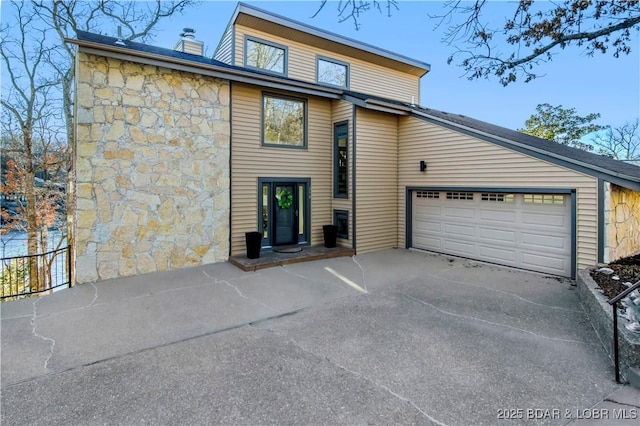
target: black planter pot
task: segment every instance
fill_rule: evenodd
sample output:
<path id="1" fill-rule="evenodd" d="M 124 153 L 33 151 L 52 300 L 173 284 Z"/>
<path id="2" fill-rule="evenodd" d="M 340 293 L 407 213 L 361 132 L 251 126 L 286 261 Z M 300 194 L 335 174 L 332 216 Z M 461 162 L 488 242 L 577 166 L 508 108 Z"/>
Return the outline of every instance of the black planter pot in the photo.
<path id="1" fill-rule="evenodd" d="M 259 232 L 246 232 L 245 235 L 247 254 L 248 259 L 256 259 L 260 257 L 260 253 L 262 241 L 262 234 Z"/>
<path id="2" fill-rule="evenodd" d="M 332 248 L 336 247 L 337 231 L 337 226 L 333 225 L 323 225 L 324 243 L 325 248 Z"/>

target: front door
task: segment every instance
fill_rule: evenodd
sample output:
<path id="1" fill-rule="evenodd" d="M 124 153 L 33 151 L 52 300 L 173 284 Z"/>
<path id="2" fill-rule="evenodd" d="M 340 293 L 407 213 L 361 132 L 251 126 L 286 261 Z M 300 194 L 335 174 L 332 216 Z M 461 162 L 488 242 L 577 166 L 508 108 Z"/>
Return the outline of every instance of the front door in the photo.
<path id="1" fill-rule="evenodd" d="M 284 184 L 276 184 L 273 192 L 274 197 L 272 203 L 274 209 L 273 220 L 274 238 L 273 245 L 289 245 L 298 243 L 298 205 L 297 186 L 294 182 Z"/>
<path id="2" fill-rule="evenodd" d="M 259 185 L 261 192 L 259 198 L 259 228 L 263 235 L 263 247 L 299 244 L 306 244 L 309 240 L 309 195 L 310 179 L 266 178 L 259 178 Z"/>

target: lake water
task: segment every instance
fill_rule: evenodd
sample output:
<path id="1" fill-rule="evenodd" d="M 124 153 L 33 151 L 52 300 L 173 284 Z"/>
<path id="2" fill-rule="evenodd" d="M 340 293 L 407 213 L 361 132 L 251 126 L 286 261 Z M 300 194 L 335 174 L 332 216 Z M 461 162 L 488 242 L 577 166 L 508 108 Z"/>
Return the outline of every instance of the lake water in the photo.
<path id="1" fill-rule="evenodd" d="M 0 236 L 0 257 L 2 258 L 27 255 L 27 233 L 22 231 L 12 231 L 7 234 Z M 61 241 L 61 233 L 57 230 L 50 230 L 48 236 L 48 246 L 47 251 L 51 250 Z M 63 247 L 64 243 L 60 246 Z"/>

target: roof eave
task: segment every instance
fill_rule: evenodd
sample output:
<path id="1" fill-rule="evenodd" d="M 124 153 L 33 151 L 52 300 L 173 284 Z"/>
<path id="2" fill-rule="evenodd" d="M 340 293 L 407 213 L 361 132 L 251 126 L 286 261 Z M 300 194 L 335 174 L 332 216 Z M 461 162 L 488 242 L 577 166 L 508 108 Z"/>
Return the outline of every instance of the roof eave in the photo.
<path id="1" fill-rule="evenodd" d="M 64 38 L 65 42 L 75 44 L 83 48 L 93 50 L 87 53 L 103 52 L 112 54 L 107 55 L 118 59 L 131 60 L 151 65 L 159 65 L 158 61 L 168 67 L 201 74 L 205 71 L 211 76 L 225 79 L 259 85 L 267 83 L 278 86 L 284 90 L 303 90 L 307 93 L 339 100 L 343 92 L 338 89 L 333 89 L 308 83 L 286 80 L 242 70 L 228 68 L 200 62 L 171 57 L 153 53 L 136 50 L 116 45 L 111 45 L 83 40 Z"/>
<path id="2" fill-rule="evenodd" d="M 520 143 L 513 140 L 499 136 L 476 129 L 448 120 L 440 118 L 422 111 L 412 109 L 411 114 L 420 117 L 424 117 L 437 122 L 445 123 L 449 125 L 466 131 L 511 145 L 518 147 L 522 150 L 534 152 L 542 155 L 560 160 L 567 163 L 571 163 L 583 169 L 591 170 L 601 175 L 605 175 L 610 177 L 612 182 L 636 191 L 640 191 L 640 178 L 616 172 L 558 154 L 534 147 L 530 145 Z"/>
<path id="3" fill-rule="evenodd" d="M 420 76 L 421 77 L 428 73 L 432 69 L 430 64 L 365 43 L 311 26 L 302 23 L 252 6 L 245 3 L 239 2 L 237 7 L 232 17 L 231 22 L 236 23 L 239 13 L 242 13 L 280 25 L 300 31 L 341 44 L 370 53 L 425 70 Z"/>

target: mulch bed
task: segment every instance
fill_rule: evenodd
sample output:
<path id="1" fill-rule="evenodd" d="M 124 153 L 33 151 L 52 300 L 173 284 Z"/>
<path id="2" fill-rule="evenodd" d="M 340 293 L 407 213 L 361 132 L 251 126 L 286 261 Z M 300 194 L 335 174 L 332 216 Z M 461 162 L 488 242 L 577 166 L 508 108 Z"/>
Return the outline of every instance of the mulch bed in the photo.
<path id="1" fill-rule="evenodd" d="M 640 254 L 623 258 L 609 264 L 605 267 L 611 268 L 614 272 L 609 275 L 601 272 L 597 272 L 597 268 L 591 272 L 591 276 L 607 298 L 612 298 L 623 291 L 628 287 L 623 285 L 624 281 L 633 284 L 640 280 Z M 619 277 L 619 280 L 616 280 L 611 277 Z"/>

